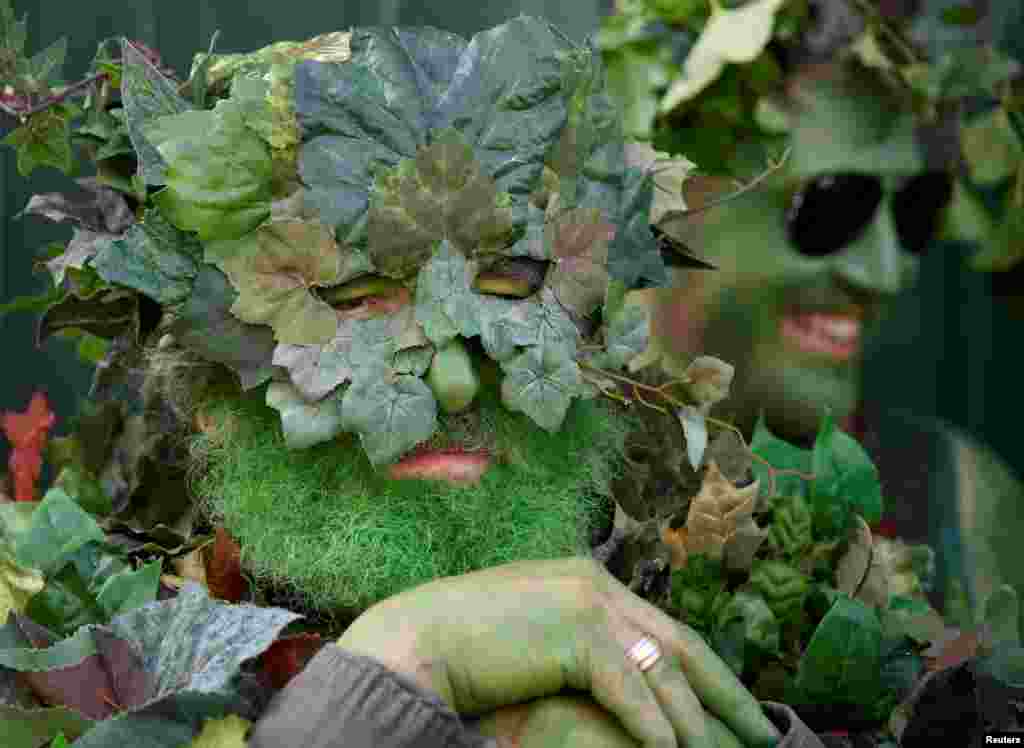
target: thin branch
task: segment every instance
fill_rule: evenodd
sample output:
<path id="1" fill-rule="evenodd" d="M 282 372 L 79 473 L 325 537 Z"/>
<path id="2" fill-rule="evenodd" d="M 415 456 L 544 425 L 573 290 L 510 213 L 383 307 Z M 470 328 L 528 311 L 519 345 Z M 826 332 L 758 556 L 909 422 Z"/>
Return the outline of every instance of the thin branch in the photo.
<path id="1" fill-rule="evenodd" d="M 787 147 L 780 158 L 775 162 L 770 161 L 766 169 L 753 179 L 732 193 L 696 208 L 692 208 L 681 212 L 684 217 L 698 214 L 720 206 L 738 198 L 754 189 L 781 168 L 787 160 L 791 151 L 791 147 Z"/>

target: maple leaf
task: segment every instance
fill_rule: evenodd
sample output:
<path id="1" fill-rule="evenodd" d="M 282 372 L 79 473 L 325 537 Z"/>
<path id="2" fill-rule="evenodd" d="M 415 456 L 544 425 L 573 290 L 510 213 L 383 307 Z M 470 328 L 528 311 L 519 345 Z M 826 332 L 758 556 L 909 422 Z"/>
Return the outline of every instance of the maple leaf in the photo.
<path id="1" fill-rule="evenodd" d="M 13 448 L 9 458 L 9 469 L 14 482 L 15 501 L 35 501 L 35 487 L 41 473 L 42 455 L 49 429 L 54 425 L 56 418 L 50 410 L 44 393 L 37 391 L 33 396 L 25 412 L 3 412 L 0 416 L 0 424 Z"/>
<path id="2" fill-rule="evenodd" d="M 325 643 L 319 634 L 314 632 L 305 632 L 295 635 L 285 636 L 273 642 L 267 650 L 260 655 L 258 676 L 264 684 L 278 690 L 284 688 L 291 679 L 300 672 Z"/>

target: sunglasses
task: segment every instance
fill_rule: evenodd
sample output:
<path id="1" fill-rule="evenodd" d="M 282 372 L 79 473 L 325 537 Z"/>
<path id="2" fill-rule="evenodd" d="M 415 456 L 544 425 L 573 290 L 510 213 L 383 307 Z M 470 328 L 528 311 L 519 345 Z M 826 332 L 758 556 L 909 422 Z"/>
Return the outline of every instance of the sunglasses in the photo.
<path id="1" fill-rule="evenodd" d="M 856 173 L 832 173 L 817 176 L 803 184 L 790 199 L 785 216 L 785 227 L 790 242 L 801 254 L 811 257 L 824 257 L 842 250 L 858 238 L 873 221 L 885 195 L 882 179 L 875 176 Z M 928 172 L 903 180 L 893 194 L 891 206 L 897 235 L 904 249 L 913 254 L 922 254 L 938 230 L 943 211 L 952 196 L 952 180 L 945 172 Z"/>

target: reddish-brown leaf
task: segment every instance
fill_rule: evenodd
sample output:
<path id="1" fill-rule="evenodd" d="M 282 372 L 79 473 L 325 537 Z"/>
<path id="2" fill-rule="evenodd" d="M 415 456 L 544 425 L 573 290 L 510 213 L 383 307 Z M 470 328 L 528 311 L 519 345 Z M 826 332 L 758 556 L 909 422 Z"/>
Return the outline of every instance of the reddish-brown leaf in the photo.
<path id="1" fill-rule="evenodd" d="M 144 703 L 150 696 L 151 681 L 143 666 L 142 658 L 132 643 L 118 638 L 100 626 L 93 631 L 97 652 L 72 666 L 43 672 L 21 672 L 17 675 L 45 705 L 69 707 L 92 720 L 106 719 L 124 709 Z M 37 648 L 44 648 L 55 643 L 55 636 L 22 615 L 15 614 L 15 621 L 24 636 Z"/>
<path id="2" fill-rule="evenodd" d="M 50 428 L 54 425 L 56 418 L 50 410 L 44 393 L 37 391 L 33 396 L 25 412 L 3 412 L 0 416 L 0 424 L 12 446 L 9 458 L 9 471 L 14 483 L 14 501 L 34 501 L 37 482 L 41 474 L 42 462 L 42 454 Z"/>
<path id="3" fill-rule="evenodd" d="M 266 684 L 280 690 L 297 674 L 303 670 L 306 665 L 325 643 L 319 634 L 308 632 L 279 638 L 260 656 L 260 677 Z"/>
<path id="4" fill-rule="evenodd" d="M 206 568 L 206 582 L 211 596 L 229 602 L 239 602 L 245 598 L 248 590 L 248 584 L 241 572 L 240 555 L 240 547 L 222 527 L 216 529 L 216 538 L 209 553 Z"/>

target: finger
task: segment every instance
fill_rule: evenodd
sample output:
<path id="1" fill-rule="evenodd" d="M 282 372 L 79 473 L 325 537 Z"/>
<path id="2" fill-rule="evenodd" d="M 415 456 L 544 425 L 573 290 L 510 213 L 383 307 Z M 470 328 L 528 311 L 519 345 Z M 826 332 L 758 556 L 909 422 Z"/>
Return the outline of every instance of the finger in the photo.
<path id="1" fill-rule="evenodd" d="M 673 727 L 681 748 L 716 748 L 716 744 L 707 723 L 706 713 L 692 687 L 688 682 L 675 657 L 663 653 L 663 657 L 647 670 L 644 674 L 646 682 L 661 705 L 664 713 Z"/>
<path id="2" fill-rule="evenodd" d="M 714 715 L 709 712 L 705 712 L 706 720 L 709 728 L 709 732 L 714 736 L 714 741 L 715 748 L 745 748 L 738 737 L 720 720 Z"/>
<path id="3" fill-rule="evenodd" d="M 567 681 L 571 687 L 590 690 L 594 699 L 616 716 L 628 732 L 646 748 L 679 748 L 673 726 L 666 717 L 657 699 L 639 669 L 627 657 L 623 648 L 606 629 L 592 630 L 591 636 L 582 635 L 577 641 L 575 672 L 568 674 Z"/>
<path id="4" fill-rule="evenodd" d="M 621 591 L 616 590 L 615 605 L 632 627 L 655 636 L 663 648 L 664 655 L 677 657 L 683 673 L 702 703 L 725 722 L 745 745 L 755 748 L 763 746 L 775 746 L 782 736 L 764 713 L 757 699 L 751 694 L 725 662 L 718 656 L 698 633 L 632 593 L 620 583 Z"/>

